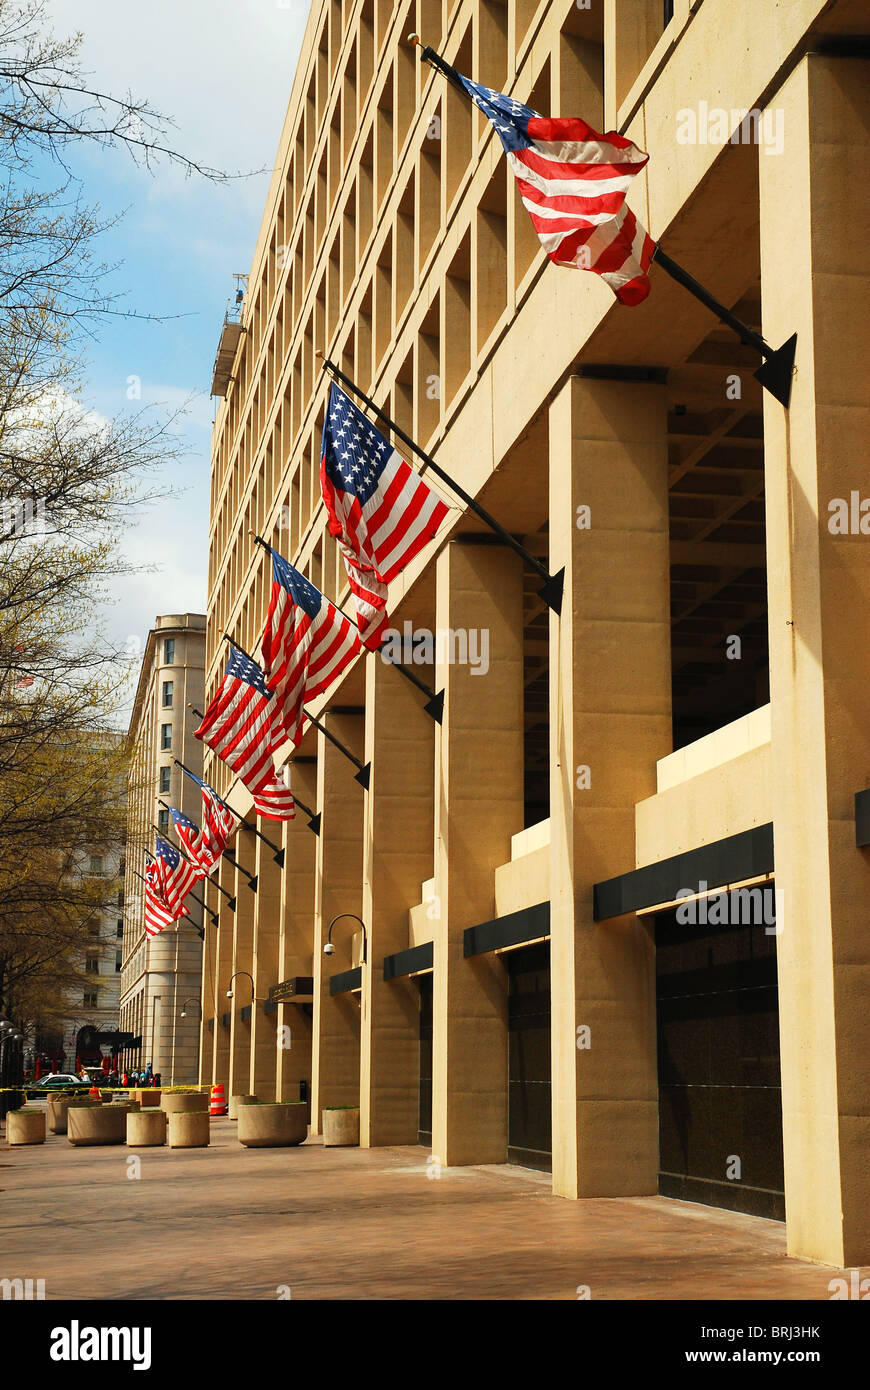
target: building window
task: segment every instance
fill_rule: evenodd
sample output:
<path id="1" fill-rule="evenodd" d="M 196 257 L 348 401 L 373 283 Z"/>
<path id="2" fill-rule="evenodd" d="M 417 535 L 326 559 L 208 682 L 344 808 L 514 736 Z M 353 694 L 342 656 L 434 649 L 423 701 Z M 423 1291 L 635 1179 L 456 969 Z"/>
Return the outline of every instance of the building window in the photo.
<path id="1" fill-rule="evenodd" d="M 161 724 L 161 750 L 164 751 L 170 750 L 172 745 L 172 724 Z"/>
<path id="2" fill-rule="evenodd" d="M 119 939 L 123 937 L 124 924 L 122 919 L 117 920 L 116 935 Z"/>
<path id="3" fill-rule="evenodd" d="M 86 973 L 95 974 L 99 974 L 99 958 L 96 956 L 89 956 L 86 960 L 85 965 Z"/>
<path id="4" fill-rule="evenodd" d="M 116 972 L 120 972 L 122 968 L 122 955 L 121 951 L 116 951 L 115 966 Z"/>
<path id="5" fill-rule="evenodd" d="M 159 789 L 161 793 L 168 793 L 170 789 L 171 767 L 167 766 L 162 766 L 159 771 Z"/>
<path id="6" fill-rule="evenodd" d="M 166 639 L 164 642 L 164 665 L 170 665 L 174 664 L 175 656 L 175 639 Z"/>
<path id="7" fill-rule="evenodd" d="M 83 1007 L 97 1007 L 98 995 L 98 991 L 94 990 L 86 990 L 83 994 Z"/>
<path id="8" fill-rule="evenodd" d="M 117 905 L 119 909 L 123 908 L 124 902 L 124 890 L 119 888 L 117 896 Z"/>
<path id="9" fill-rule="evenodd" d="M 165 708 L 172 708 L 173 702 L 173 686 L 174 684 L 172 680 L 162 682 L 162 706 Z"/>
<path id="10" fill-rule="evenodd" d="M 169 812 L 166 808 L 161 808 L 158 814 L 158 825 L 159 829 L 162 834 L 167 834 L 169 829 Z"/>
<path id="11" fill-rule="evenodd" d="M 104 861 L 103 856 L 97 855 L 90 855 L 90 874 L 101 875 L 104 869 Z"/>

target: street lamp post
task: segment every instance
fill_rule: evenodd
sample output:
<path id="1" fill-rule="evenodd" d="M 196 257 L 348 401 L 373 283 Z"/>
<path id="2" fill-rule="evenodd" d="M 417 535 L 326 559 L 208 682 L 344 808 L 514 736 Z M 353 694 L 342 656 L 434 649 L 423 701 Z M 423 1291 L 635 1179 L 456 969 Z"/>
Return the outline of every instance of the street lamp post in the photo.
<path id="1" fill-rule="evenodd" d="M 362 948 L 362 960 L 360 1000 L 361 1016 L 365 1018 L 365 990 L 363 986 L 364 968 L 367 962 L 367 930 L 362 918 L 355 914 L 347 912 L 336 915 L 329 924 L 326 941 L 323 948 L 324 954 L 328 956 L 333 955 L 335 951 L 335 947 L 332 941 L 332 931 L 337 922 L 345 918 L 350 918 L 359 924 L 362 930 L 363 937 Z"/>

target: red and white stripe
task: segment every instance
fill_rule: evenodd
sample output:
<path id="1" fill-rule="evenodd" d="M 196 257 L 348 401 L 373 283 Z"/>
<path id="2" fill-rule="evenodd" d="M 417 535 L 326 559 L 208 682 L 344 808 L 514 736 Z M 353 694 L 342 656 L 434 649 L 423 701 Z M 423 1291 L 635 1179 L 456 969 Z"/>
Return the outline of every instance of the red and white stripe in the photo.
<path id="1" fill-rule="evenodd" d="M 274 777 L 272 750 L 277 711 L 276 702 L 266 697 L 244 680 L 225 674 L 195 734 L 235 771 L 246 786 L 253 791 L 261 785 L 267 785 Z"/>
<path id="2" fill-rule="evenodd" d="M 363 645 L 372 650 L 378 650 L 384 638 L 384 632 L 389 620 L 386 608 L 388 592 L 388 586 L 380 581 L 374 567 L 361 561 L 347 545 L 342 542 L 341 549 L 350 588 L 354 598 L 360 635 Z"/>
<path id="3" fill-rule="evenodd" d="M 382 468 L 376 489 L 362 507 L 355 494 L 335 488 L 321 463 L 321 490 L 328 511 L 330 534 L 339 539 L 345 539 L 353 550 L 370 561 L 380 581 L 387 586 L 436 533 L 450 509 L 422 480 L 394 448 L 390 447 L 390 452 Z"/>
<path id="4" fill-rule="evenodd" d="M 261 653 L 269 687 L 280 710 L 280 721 L 274 720 L 271 748 L 276 749 L 287 739 L 297 746 L 303 736 L 305 719 L 303 705 L 325 692 L 360 651 L 359 635 L 352 622 L 322 595 L 319 611 L 313 619 L 298 605 L 282 584 L 273 580 L 270 603 L 261 644 Z"/>
<path id="5" fill-rule="evenodd" d="M 527 122 L 531 147 L 506 152 L 524 202 L 546 253 L 555 264 L 591 270 L 605 279 L 621 302 L 630 306 L 642 302 L 649 292 L 647 273 L 656 245 L 623 200 L 635 176 L 646 166 L 649 157 L 630 140 L 613 132 L 601 136 L 580 119 L 534 117 Z"/>

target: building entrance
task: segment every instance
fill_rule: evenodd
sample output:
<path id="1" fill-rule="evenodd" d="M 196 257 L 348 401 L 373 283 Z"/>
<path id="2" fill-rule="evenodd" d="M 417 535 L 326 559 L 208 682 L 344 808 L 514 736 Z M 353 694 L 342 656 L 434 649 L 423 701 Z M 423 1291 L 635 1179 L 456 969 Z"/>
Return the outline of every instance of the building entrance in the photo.
<path id="1" fill-rule="evenodd" d="M 656 959 L 660 1148 L 658 1190 L 662 1195 L 784 1220 L 784 1195 L 776 947 L 773 929 L 773 884 L 767 884 L 748 898 L 746 890 L 717 893 L 680 908 L 679 913 L 670 911 L 656 917 Z"/>

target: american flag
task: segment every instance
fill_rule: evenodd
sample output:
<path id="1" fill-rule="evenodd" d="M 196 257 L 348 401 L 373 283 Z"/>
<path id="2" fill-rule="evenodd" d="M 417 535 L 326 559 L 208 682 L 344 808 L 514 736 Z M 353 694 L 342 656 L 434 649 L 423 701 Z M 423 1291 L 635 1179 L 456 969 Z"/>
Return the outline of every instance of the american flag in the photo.
<path id="1" fill-rule="evenodd" d="M 255 808 L 263 816 L 277 821 L 295 817 L 295 805 L 291 791 L 282 778 L 276 777 L 271 750 L 284 742 L 277 703 L 265 683 L 263 670 L 233 646 L 224 676 L 195 734 L 235 771 L 252 794 Z"/>
<path id="2" fill-rule="evenodd" d="M 189 852 L 209 874 L 216 866 L 237 826 L 237 817 L 213 789 L 194 774 L 187 772 L 188 776 L 201 788 L 203 806 L 202 829 L 200 833 L 194 822 L 178 814 L 186 823 L 183 830 L 176 819 L 176 830 Z M 174 821 L 177 813 L 172 811 Z"/>
<path id="3" fill-rule="evenodd" d="M 321 489 L 329 517 L 329 533 L 340 540 L 366 646 L 379 645 L 385 615 L 386 587 L 436 533 L 450 509 L 415 472 L 339 386 L 332 383 L 322 434 Z"/>
<path id="4" fill-rule="evenodd" d="M 155 936 L 181 917 L 189 915 L 186 908 L 181 906 L 180 910 L 172 910 L 163 897 L 160 883 L 158 866 L 156 860 L 150 859 L 146 861 L 145 876 L 145 931 L 148 936 Z"/>
<path id="5" fill-rule="evenodd" d="M 520 193 L 546 253 L 555 264 L 591 270 L 603 277 L 622 304 L 637 305 L 649 295 L 647 273 L 656 245 L 624 201 L 633 177 L 645 167 L 649 158 L 630 140 L 612 131 L 601 135 L 580 118 L 544 118 L 512 98 L 457 75 L 470 97 L 495 127 L 518 182 Z"/>
<path id="6" fill-rule="evenodd" d="M 304 720 L 303 705 L 325 691 L 360 651 L 359 637 L 352 623 L 312 584 L 277 552 L 273 551 L 273 584 L 261 647 L 267 682 L 280 710 L 280 730 L 276 725 L 274 746 L 278 747 L 285 737 L 297 745 L 302 739 Z"/>
<path id="7" fill-rule="evenodd" d="M 183 903 L 183 899 L 197 881 L 204 877 L 204 873 L 196 866 L 183 857 L 176 847 L 158 835 L 155 840 L 156 877 L 163 903 L 178 915 Z"/>

